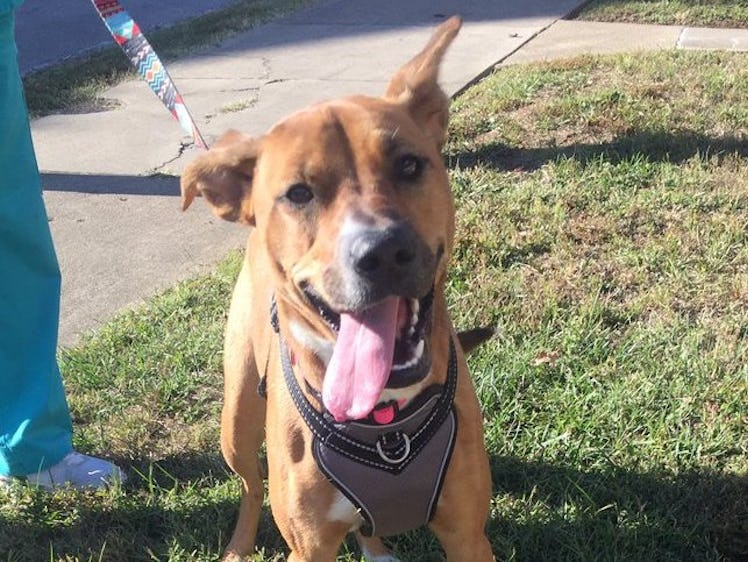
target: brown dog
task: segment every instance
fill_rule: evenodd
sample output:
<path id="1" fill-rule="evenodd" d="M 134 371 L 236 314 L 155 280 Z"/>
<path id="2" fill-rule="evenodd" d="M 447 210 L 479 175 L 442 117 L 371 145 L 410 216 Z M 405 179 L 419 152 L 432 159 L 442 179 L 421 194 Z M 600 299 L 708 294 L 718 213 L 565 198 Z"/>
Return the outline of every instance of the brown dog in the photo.
<path id="1" fill-rule="evenodd" d="M 245 262 L 234 290 L 225 339 L 225 395 L 221 431 L 222 450 L 229 465 L 242 479 L 243 493 L 237 526 L 227 550 L 227 559 L 252 553 L 264 494 L 258 452 L 266 440 L 270 502 L 276 523 L 292 551 L 289 560 L 317 562 L 333 560 L 347 532 L 355 531 L 369 560 L 393 560 L 377 537 L 428 523 L 452 562 L 492 561 L 491 547 L 484 532 L 492 492 L 480 410 L 462 351 L 447 313 L 443 287 L 454 236 L 454 205 L 440 151 L 446 137 L 448 99 L 437 84 L 439 63 L 462 23 L 456 16 L 441 25 L 425 48 L 393 77 L 383 98 L 352 97 L 316 105 L 285 118 L 259 140 L 231 131 L 187 167 L 181 181 L 184 209 L 201 193 L 219 217 L 251 226 Z"/>

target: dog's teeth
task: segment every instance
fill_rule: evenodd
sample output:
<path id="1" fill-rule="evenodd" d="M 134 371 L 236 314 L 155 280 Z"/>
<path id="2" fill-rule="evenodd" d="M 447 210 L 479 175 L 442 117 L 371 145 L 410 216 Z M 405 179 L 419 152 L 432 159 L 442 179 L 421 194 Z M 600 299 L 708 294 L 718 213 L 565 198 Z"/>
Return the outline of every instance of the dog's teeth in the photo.
<path id="1" fill-rule="evenodd" d="M 421 340 L 415 350 L 414 356 L 413 360 L 417 362 L 418 361 L 422 358 L 425 347 L 425 340 Z"/>
<path id="2" fill-rule="evenodd" d="M 417 299 L 411 299 L 411 308 L 412 312 L 411 321 L 411 326 L 414 327 L 417 323 L 419 318 L 420 304 Z"/>
<path id="3" fill-rule="evenodd" d="M 410 368 L 418 364 L 423 355 L 425 344 L 424 340 L 420 340 L 420 341 L 414 350 L 413 356 L 407 362 L 397 365 L 393 365 L 392 371 L 398 371 Z"/>

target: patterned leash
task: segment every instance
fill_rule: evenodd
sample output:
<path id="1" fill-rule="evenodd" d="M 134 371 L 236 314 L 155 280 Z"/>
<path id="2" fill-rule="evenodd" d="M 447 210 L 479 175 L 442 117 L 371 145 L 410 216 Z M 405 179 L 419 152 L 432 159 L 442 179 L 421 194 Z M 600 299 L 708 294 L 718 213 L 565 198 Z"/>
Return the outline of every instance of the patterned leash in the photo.
<path id="1" fill-rule="evenodd" d="M 204 149 L 208 148 L 185 104 L 164 66 L 137 24 L 121 6 L 117 0 L 92 0 L 94 6 L 116 42 L 123 50 L 140 75 L 148 84 L 151 89 L 162 102 L 180 124 L 183 130 L 193 138 L 196 145 Z"/>

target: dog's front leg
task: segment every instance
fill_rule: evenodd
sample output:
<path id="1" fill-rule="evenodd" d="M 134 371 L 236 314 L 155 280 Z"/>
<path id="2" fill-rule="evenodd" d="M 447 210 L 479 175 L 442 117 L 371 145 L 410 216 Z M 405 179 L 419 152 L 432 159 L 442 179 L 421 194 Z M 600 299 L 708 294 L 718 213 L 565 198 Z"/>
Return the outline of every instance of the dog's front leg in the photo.
<path id="1" fill-rule="evenodd" d="M 295 407 L 282 381 L 268 380 L 268 404 L 270 414 L 267 421 L 268 481 L 270 503 L 274 520 L 291 551 L 288 562 L 334 562 L 340 546 L 351 527 L 351 521 L 341 521 L 334 508 L 335 499 L 339 494 L 319 471 L 312 457 L 312 434 L 296 415 Z"/>
<path id="2" fill-rule="evenodd" d="M 274 519 L 284 539 L 291 550 L 288 562 L 334 562 L 341 544 L 349 530 L 350 526 L 330 518 L 330 484 L 314 475 L 314 482 L 308 479 L 317 468 L 301 466 L 303 461 L 291 468 L 281 467 L 269 456 L 270 475 L 269 480 L 270 502 Z M 291 429 L 291 440 L 298 442 L 298 433 Z M 274 441 L 268 440 L 268 448 L 275 454 L 279 451 L 270 444 Z"/>
<path id="3" fill-rule="evenodd" d="M 444 549 L 448 562 L 490 562 L 494 560 L 491 545 L 485 533 L 485 527 L 488 519 L 492 489 L 488 457 L 484 444 L 482 416 L 477 398 L 465 362 L 464 354 L 460 353 L 457 395 L 455 401 L 458 423 L 458 437 L 434 518 L 430 525 Z"/>
<path id="4" fill-rule="evenodd" d="M 438 504 L 436 516 L 429 525 L 443 547 L 448 562 L 490 562 L 494 560 L 491 545 L 485 533 L 490 494 L 490 481 L 481 475 L 477 479 L 467 471 L 478 473 L 487 472 L 487 460 L 477 455 L 472 457 L 472 462 L 462 462 L 453 460 L 449 470 L 453 471 L 454 464 L 459 468 L 453 474 L 461 473 L 462 482 L 456 483 L 446 482 Z M 455 455 L 461 452 L 456 448 Z"/>
<path id="5" fill-rule="evenodd" d="M 266 406 L 265 401 L 258 393 L 259 375 L 255 359 L 255 345 L 250 334 L 252 322 L 251 287 L 249 272 L 246 263 L 241 272 L 235 288 L 227 324 L 224 352 L 224 401 L 221 422 L 221 446 L 224 457 L 231 469 L 240 476 L 242 483 L 242 493 L 239 515 L 232 538 L 226 550 L 225 560 L 239 559 L 253 552 L 256 534 L 264 493 L 261 468 L 258 456 L 264 437 L 265 412 Z"/>

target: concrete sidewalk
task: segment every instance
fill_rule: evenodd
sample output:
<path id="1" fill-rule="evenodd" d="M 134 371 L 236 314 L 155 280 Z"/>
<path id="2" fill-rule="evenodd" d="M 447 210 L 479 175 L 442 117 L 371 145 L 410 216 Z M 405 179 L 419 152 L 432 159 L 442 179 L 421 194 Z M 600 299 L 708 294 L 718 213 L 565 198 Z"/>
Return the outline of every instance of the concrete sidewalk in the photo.
<path id="1" fill-rule="evenodd" d="M 680 26 L 593 22 L 576 20 L 559 20 L 520 49 L 502 61 L 502 65 L 541 61 L 587 54 L 608 54 L 646 50 L 669 49 L 673 48 L 686 49 L 704 49 L 748 51 L 748 29 L 715 29 Z"/>
<path id="2" fill-rule="evenodd" d="M 654 30 L 601 30 L 584 22 L 558 21 L 578 4 L 578 0 L 528 0 L 524 2 L 476 0 L 413 0 L 409 2 L 350 0 L 331 0 L 237 36 L 218 47 L 169 65 L 171 74 L 206 137 L 210 139 L 233 127 L 258 136 L 284 115 L 318 100 L 352 93 L 379 94 L 394 71 L 422 48 L 435 25 L 454 12 L 465 17 L 464 28 L 448 53 L 441 80 L 451 94 L 500 61 L 515 62 L 601 50 L 620 36 L 623 49 L 676 47 L 683 29 Z M 200 201 L 184 215 L 179 209 L 178 179 L 167 175 L 178 174 L 195 150 L 186 145 L 180 129 L 142 81 L 132 81 L 111 89 L 104 95 L 118 102 L 117 109 L 98 113 L 50 116 L 35 121 L 32 126 L 51 224 L 63 273 L 63 293 L 60 344 L 73 345 L 81 333 L 94 329 L 117 311 L 214 265 L 229 249 L 242 247 L 247 233 L 241 227 L 215 219 Z"/>

